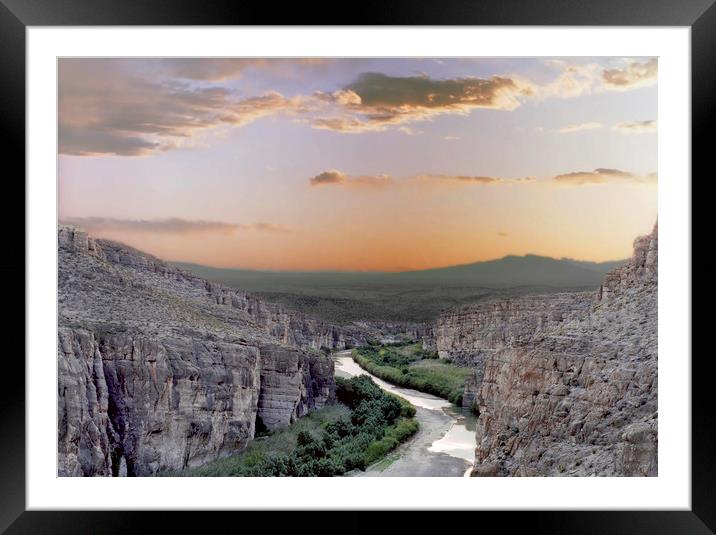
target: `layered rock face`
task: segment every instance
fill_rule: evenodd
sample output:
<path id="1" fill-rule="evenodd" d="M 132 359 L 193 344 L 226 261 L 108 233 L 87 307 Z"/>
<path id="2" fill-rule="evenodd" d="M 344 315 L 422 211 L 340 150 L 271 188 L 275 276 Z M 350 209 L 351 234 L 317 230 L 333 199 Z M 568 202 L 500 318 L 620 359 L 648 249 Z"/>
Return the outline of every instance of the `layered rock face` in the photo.
<path id="1" fill-rule="evenodd" d="M 417 342 L 425 342 L 432 339 L 432 325 L 425 323 L 405 322 L 383 321 L 372 320 L 368 321 L 353 322 L 353 326 L 361 332 L 366 334 L 358 345 L 364 345 L 367 340 L 371 339 L 383 344 L 387 344 Z"/>
<path id="2" fill-rule="evenodd" d="M 432 330 L 423 342 L 424 347 L 436 350 L 441 358 L 446 358 L 458 365 L 472 368 L 475 374 L 467 378 L 463 398 L 463 406 L 470 409 L 475 404 L 483 378 L 486 360 L 502 348 L 528 343 L 537 333 L 547 332 L 575 313 L 589 309 L 591 292 L 581 293 L 564 293 L 515 297 L 507 299 L 491 300 L 443 313 L 435 323 Z"/>
<path id="3" fill-rule="evenodd" d="M 148 276 L 153 284 L 160 284 L 183 292 L 190 291 L 192 296 L 208 298 L 218 305 L 222 305 L 244 312 L 254 324 L 282 343 L 304 348 L 319 349 L 323 348 L 340 350 L 365 344 L 367 333 L 356 327 L 339 327 L 309 316 L 285 308 L 277 304 L 265 302 L 249 293 L 208 281 L 122 244 L 100 239 L 94 247 L 99 247 L 107 260 L 116 265 L 130 268 Z"/>
<path id="4" fill-rule="evenodd" d="M 476 399 L 480 413 L 477 423 L 476 461 L 473 476 L 657 476 L 657 325 L 658 233 L 656 225 L 651 235 L 636 239 L 632 260 L 607 275 L 598 291 L 585 301 L 587 308 L 573 310 L 559 321 L 511 343 L 486 358 L 483 377 Z"/>
<path id="5" fill-rule="evenodd" d="M 130 248 L 110 242 L 91 240 L 83 231 L 70 227 L 59 227 L 58 434 L 59 476 L 142 476 L 197 465 L 240 450 L 253 438 L 258 419 L 269 429 L 284 426 L 309 411 L 332 401 L 334 392 L 332 360 L 306 348 L 319 347 L 324 343 L 345 343 L 325 324 L 286 320 L 279 329 L 275 321 L 257 313 L 263 304 L 243 293 L 219 287 Z"/>
<path id="6" fill-rule="evenodd" d="M 435 323 L 433 333 L 436 349 L 440 357 L 449 359 L 457 364 L 479 368 L 486 358 L 502 348 L 527 342 L 537 333 L 546 332 L 575 313 L 589 308 L 589 301 L 592 294 L 588 293 L 563 293 L 509 298 L 480 303 L 442 314 Z"/>

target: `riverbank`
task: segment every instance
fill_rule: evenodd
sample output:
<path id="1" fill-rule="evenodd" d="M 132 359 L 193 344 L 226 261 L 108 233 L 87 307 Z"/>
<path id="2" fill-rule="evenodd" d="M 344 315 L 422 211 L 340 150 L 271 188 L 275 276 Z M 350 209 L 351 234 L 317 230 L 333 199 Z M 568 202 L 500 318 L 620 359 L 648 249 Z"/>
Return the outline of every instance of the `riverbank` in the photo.
<path id="1" fill-rule="evenodd" d="M 336 396 L 338 403 L 313 412 L 288 426 L 273 433 L 255 438 L 243 452 L 197 467 L 166 475 L 181 476 L 241 476 L 260 477 L 275 476 L 322 477 L 339 476 L 353 470 L 362 470 L 380 460 L 418 431 L 419 424 L 413 417 L 416 412 L 414 407 L 406 400 L 383 390 L 366 374 L 348 379 L 336 377 Z"/>
<path id="2" fill-rule="evenodd" d="M 408 343 L 377 346 L 365 346 L 353 350 L 352 357 L 361 367 L 373 375 L 395 385 L 416 390 L 444 398 L 456 405 L 461 406 L 466 380 L 474 372 L 470 369 L 453 365 L 447 360 L 438 358 L 437 353 L 424 350 L 420 343 Z"/>
<path id="3" fill-rule="evenodd" d="M 412 476 L 427 477 L 462 477 L 471 469 L 474 459 L 476 418 L 469 411 L 455 406 L 446 400 L 429 394 L 392 385 L 372 375 L 360 367 L 353 359 L 349 350 L 335 353 L 336 377 L 351 377 L 363 374 L 370 376 L 380 387 L 409 401 L 416 409 L 415 418 L 420 426 L 415 436 L 387 456 L 386 460 L 370 466 L 364 471 L 354 471 L 347 475 L 358 477 L 408 477 Z"/>

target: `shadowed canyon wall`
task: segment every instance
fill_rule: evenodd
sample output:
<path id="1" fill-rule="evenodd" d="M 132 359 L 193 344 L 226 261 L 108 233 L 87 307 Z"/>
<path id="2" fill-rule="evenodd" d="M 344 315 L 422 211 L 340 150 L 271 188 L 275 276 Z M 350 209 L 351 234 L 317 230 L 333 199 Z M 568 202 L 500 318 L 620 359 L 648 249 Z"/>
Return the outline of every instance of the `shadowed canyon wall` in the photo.
<path id="1" fill-rule="evenodd" d="M 58 425 L 59 475 L 140 476 L 197 465 L 240 450 L 253 438 L 258 419 L 270 430 L 286 425 L 302 415 L 334 399 L 333 362 L 313 349 L 321 347 L 341 348 L 360 341 L 320 321 L 299 316 L 265 304 L 251 296 L 213 284 L 165 264 L 155 258 L 119 244 L 93 240 L 77 228 L 59 227 Z"/>
<path id="2" fill-rule="evenodd" d="M 465 403 L 478 408 L 476 461 L 473 476 L 601 475 L 657 476 L 658 415 L 657 410 L 657 345 L 658 229 L 656 225 L 651 234 L 635 239 L 633 257 L 622 266 L 608 273 L 596 292 L 534 296 L 483 303 L 443 314 L 434 327 L 434 344 L 442 356 L 475 369 L 475 376 L 466 384 Z"/>

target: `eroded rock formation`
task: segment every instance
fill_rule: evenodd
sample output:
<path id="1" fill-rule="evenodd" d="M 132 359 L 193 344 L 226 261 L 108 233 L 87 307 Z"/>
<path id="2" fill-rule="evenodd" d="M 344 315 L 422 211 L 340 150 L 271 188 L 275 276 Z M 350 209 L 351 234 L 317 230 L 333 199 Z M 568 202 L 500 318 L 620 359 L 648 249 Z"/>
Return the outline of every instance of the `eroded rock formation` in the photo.
<path id="1" fill-rule="evenodd" d="M 123 245 L 89 238 L 84 232 L 72 227 L 59 227 L 58 435 L 59 475 L 73 476 L 148 475 L 195 465 L 241 450 L 253 437 L 258 420 L 269 429 L 284 426 L 310 410 L 331 402 L 334 394 L 333 362 L 313 349 L 324 347 L 346 347 L 346 335 L 328 324 L 267 306 L 252 296 L 208 282 Z"/>
<path id="2" fill-rule="evenodd" d="M 503 349 L 492 348 L 484 360 L 484 373 L 476 398 L 480 413 L 477 423 L 476 461 L 473 476 L 557 476 L 594 475 L 657 476 L 657 311 L 658 233 L 656 225 L 652 233 L 635 240 L 633 259 L 607 275 L 596 294 L 578 297 L 583 303 L 570 305 L 570 310 L 544 322 L 543 314 L 528 314 L 523 322 L 507 316 L 504 336 L 499 334 L 500 315 L 484 319 L 479 312 L 474 319 L 461 318 L 462 325 L 490 326 L 463 334 L 465 347 L 473 344 L 482 352 L 486 341 L 504 343 Z M 452 340 L 462 340 L 453 333 Z"/>
<path id="3" fill-rule="evenodd" d="M 583 311 L 589 308 L 592 292 L 585 293 L 563 293 L 514 297 L 506 299 L 492 300 L 472 305 L 442 314 L 436 322 L 433 331 L 436 349 L 440 357 L 449 359 L 457 364 L 482 369 L 485 359 L 502 348 L 525 343 L 532 339 L 535 334 L 548 331 L 576 312 Z"/>

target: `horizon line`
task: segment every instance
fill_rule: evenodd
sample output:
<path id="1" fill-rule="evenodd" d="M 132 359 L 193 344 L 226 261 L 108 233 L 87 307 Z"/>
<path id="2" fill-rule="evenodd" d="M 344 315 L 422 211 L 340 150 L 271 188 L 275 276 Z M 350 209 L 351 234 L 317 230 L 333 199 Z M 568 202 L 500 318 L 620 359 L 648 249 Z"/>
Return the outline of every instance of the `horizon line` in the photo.
<path id="1" fill-rule="evenodd" d="M 588 263 L 599 265 L 613 263 L 619 263 L 627 261 L 629 257 L 602 261 L 588 260 L 584 260 L 567 257 L 553 257 L 531 253 L 527 253 L 523 255 L 513 254 L 508 254 L 501 257 L 458 264 L 443 265 L 427 268 L 394 270 L 396 271 L 366 270 L 315 269 L 295 269 L 291 270 L 281 269 L 272 269 L 266 268 L 262 269 L 243 267 L 220 267 L 194 262 L 179 260 L 164 260 L 170 264 L 177 264 L 192 265 L 212 269 L 223 270 L 246 271 L 260 273 L 283 274 L 347 274 L 384 275 L 414 273 L 437 270 L 472 266 L 473 265 L 500 261 L 511 257 L 518 258 L 522 258 L 533 257 L 558 261 L 568 261 L 580 263 Z"/>

